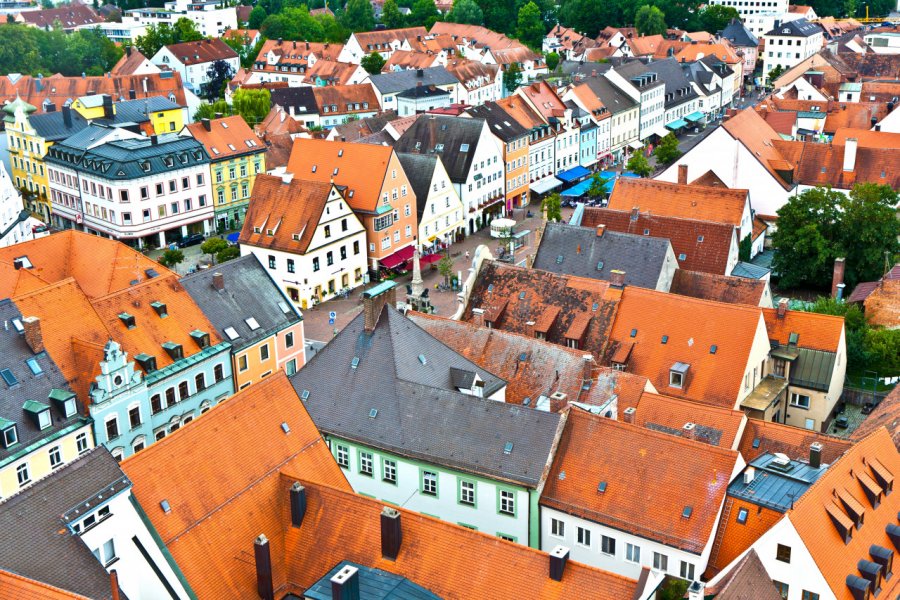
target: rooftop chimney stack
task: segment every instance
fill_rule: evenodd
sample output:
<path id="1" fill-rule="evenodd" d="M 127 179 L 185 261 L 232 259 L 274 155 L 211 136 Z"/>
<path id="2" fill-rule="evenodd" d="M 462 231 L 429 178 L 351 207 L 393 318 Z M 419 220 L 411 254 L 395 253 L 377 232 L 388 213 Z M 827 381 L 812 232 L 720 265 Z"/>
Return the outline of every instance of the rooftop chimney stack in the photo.
<path id="1" fill-rule="evenodd" d="M 202 118 L 201 121 L 204 130 L 208 132 L 211 132 L 211 120 L 208 118 Z"/>
<path id="2" fill-rule="evenodd" d="M 623 422 L 630 424 L 633 424 L 636 411 L 636 407 L 629 407 L 624 410 L 623 417 Z"/>
<path id="3" fill-rule="evenodd" d="M 25 341 L 34 353 L 37 354 L 43 351 L 45 347 L 43 341 L 41 327 L 39 318 L 34 316 L 30 316 L 22 319 Z"/>
<path id="4" fill-rule="evenodd" d="M 699 581 L 695 581 L 691 583 L 688 589 L 688 600 L 704 600 L 705 597 L 704 592 L 705 585 Z"/>
<path id="5" fill-rule="evenodd" d="M 810 446 L 809 463 L 810 467 L 817 469 L 821 467 L 821 462 L 823 446 L 820 442 L 813 442 Z"/>
<path id="6" fill-rule="evenodd" d="M 782 319 L 784 318 L 788 307 L 788 302 L 789 302 L 787 298 L 781 298 L 778 303 L 777 310 L 777 318 Z"/>
<path id="7" fill-rule="evenodd" d="M 839 288 L 837 287 L 844 282 L 845 262 L 845 258 L 840 257 L 835 259 L 833 270 L 832 293 L 832 298 L 837 298 Z"/>
<path id="8" fill-rule="evenodd" d="M 305 488 L 298 482 L 295 482 L 290 489 L 291 522 L 293 527 L 301 527 L 305 515 L 307 503 L 306 492 Z"/>
<path id="9" fill-rule="evenodd" d="M 752 483 L 755 477 L 755 467 L 748 466 L 743 474 L 743 482 L 746 486 Z"/>
<path id="10" fill-rule="evenodd" d="M 364 328 L 367 333 L 373 333 L 385 304 L 395 305 L 395 288 L 396 284 L 392 281 L 386 281 L 363 293 L 364 313 Z"/>
<path id="11" fill-rule="evenodd" d="M 215 289 L 219 291 L 223 291 L 225 289 L 224 276 L 221 272 L 215 272 L 213 276 L 212 282 Z"/>
<path id="12" fill-rule="evenodd" d="M 856 157 L 857 151 L 857 138 L 849 138 L 845 140 L 843 164 L 843 171 L 847 172 L 851 172 L 855 170 Z"/>
<path id="13" fill-rule="evenodd" d="M 395 509 L 388 507 L 384 507 L 380 515 L 381 529 L 381 546 L 383 558 L 391 560 L 396 560 L 402 543 L 401 517 L 400 512 Z"/>
<path id="14" fill-rule="evenodd" d="M 557 545 L 549 554 L 549 562 L 550 578 L 555 581 L 560 581 L 562 580 L 566 564 L 569 557 L 570 549 L 561 545 Z"/>
<path id="15" fill-rule="evenodd" d="M 254 552 L 257 580 L 257 589 L 259 597 L 263 600 L 274 600 L 274 592 L 271 553 L 268 540 L 263 533 L 254 541 Z"/>
<path id="16" fill-rule="evenodd" d="M 105 93 L 102 97 L 102 104 L 104 116 L 105 119 L 112 119 L 114 116 L 112 97 Z"/>
<path id="17" fill-rule="evenodd" d="M 610 274 L 610 286 L 617 289 L 623 289 L 625 286 L 625 280 L 626 272 L 618 269 L 613 269 Z"/>
<path id="18" fill-rule="evenodd" d="M 636 206 L 632 208 L 631 215 L 630 217 L 631 221 L 637 221 L 639 217 L 639 207 Z"/>
<path id="19" fill-rule="evenodd" d="M 682 438 L 690 440 L 696 440 L 696 426 L 693 422 L 688 422 L 683 426 L 682 431 Z"/>
<path id="20" fill-rule="evenodd" d="M 592 379 L 593 355 L 589 354 L 585 354 L 582 356 L 583 364 L 583 381 L 588 384 Z"/>
<path id="21" fill-rule="evenodd" d="M 120 590 L 119 588 L 117 571 L 114 569 L 109 572 L 110 580 L 111 592 L 111 596 L 112 600 L 120 600 Z"/>
<path id="22" fill-rule="evenodd" d="M 606 224 L 598 224 L 596 227 L 596 235 L 597 237 L 601 237 L 604 235 L 606 226 L 604 225 Z"/>
<path id="23" fill-rule="evenodd" d="M 359 600 L 360 596 L 358 568 L 350 565 L 346 565 L 336 574 L 331 578 L 332 600 Z"/>
<path id="24" fill-rule="evenodd" d="M 688 182 L 688 164 L 678 164 L 678 176 L 677 183 L 685 186 Z"/>
<path id="25" fill-rule="evenodd" d="M 66 128 L 72 128 L 72 123 L 71 108 L 67 103 L 62 106 L 62 111 L 64 124 Z"/>

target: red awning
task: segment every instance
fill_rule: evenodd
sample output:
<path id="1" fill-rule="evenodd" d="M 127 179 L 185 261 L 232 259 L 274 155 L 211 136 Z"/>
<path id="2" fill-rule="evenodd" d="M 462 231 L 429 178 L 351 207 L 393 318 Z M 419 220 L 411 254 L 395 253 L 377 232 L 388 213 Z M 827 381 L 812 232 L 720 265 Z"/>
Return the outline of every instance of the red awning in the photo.
<path id="1" fill-rule="evenodd" d="M 439 253 L 432 253 L 434 254 L 427 255 L 420 258 L 420 265 L 424 266 L 432 263 L 440 261 L 443 257 L 443 255 Z"/>
<path id="2" fill-rule="evenodd" d="M 399 266 L 411 258 L 414 253 L 414 245 L 409 245 L 380 260 L 381 265 L 385 268 L 393 269 Z"/>

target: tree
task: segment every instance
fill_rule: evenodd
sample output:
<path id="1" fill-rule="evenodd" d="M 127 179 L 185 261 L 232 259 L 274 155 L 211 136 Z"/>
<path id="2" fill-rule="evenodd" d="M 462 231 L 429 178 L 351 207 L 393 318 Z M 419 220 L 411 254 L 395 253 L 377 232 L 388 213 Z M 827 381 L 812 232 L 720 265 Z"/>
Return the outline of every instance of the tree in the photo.
<path id="1" fill-rule="evenodd" d="M 640 177 L 647 177 L 652 171 L 650 164 L 643 152 L 637 151 L 629 158 L 626 164 L 626 169 L 636 174 Z"/>
<path id="2" fill-rule="evenodd" d="M 451 22 L 463 24 L 480 25 L 484 22 L 484 16 L 482 10 L 474 0 L 457 0 L 453 3 L 453 7 L 447 16 L 447 20 Z"/>
<path id="3" fill-rule="evenodd" d="M 256 5 L 250 13 L 249 18 L 249 29 L 259 29 L 267 17 L 268 14 L 262 5 Z"/>
<path id="4" fill-rule="evenodd" d="M 897 238 L 900 233 L 900 223 L 896 216 L 896 207 L 898 203 L 898 194 L 888 185 L 880 185 L 873 183 L 862 183 L 854 186 L 848 197 L 843 197 L 841 203 L 840 226 L 837 231 L 840 253 L 846 258 L 845 269 L 845 280 L 849 290 L 861 281 L 871 281 L 879 279 L 884 274 L 886 260 L 891 266 L 900 249 Z"/>
<path id="5" fill-rule="evenodd" d="M 839 207 L 843 196 L 841 192 L 823 188 L 813 188 L 793 197 L 778 211 L 778 227 L 772 235 L 772 243 L 776 251 L 773 261 L 773 272 L 780 277 L 780 287 L 791 288 L 801 286 L 823 287 L 830 283 L 834 259 L 840 255 L 833 241 L 838 239 L 839 217 Z"/>
<path id="6" fill-rule="evenodd" d="M 644 5 L 639 8 L 635 14 L 635 27 L 640 35 L 658 35 L 665 34 L 667 28 L 665 15 L 658 7 L 654 6 Z"/>
<path id="7" fill-rule="evenodd" d="M 516 0 L 476 0 L 482 12 L 484 21 L 484 26 L 491 30 L 503 33 L 510 33 L 515 29 L 516 23 L 517 12 L 519 5 Z"/>
<path id="8" fill-rule="evenodd" d="M 560 57 L 558 53 L 554 52 L 549 53 L 545 54 L 545 60 L 549 71 L 552 72 L 556 69 L 560 61 Z"/>
<path id="9" fill-rule="evenodd" d="M 145 34 L 136 38 L 135 45 L 143 54 L 149 58 L 156 54 L 158 50 L 164 46 L 178 43 L 202 40 L 203 36 L 196 28 L 194 22 L 182 16 L 172 25 L 165 23 L 148 26 Z"/>
<path id="10" fill-rule="evenodd" d="M 520 68 L 517 63 L 511 63 L 503 73 L 503 85 L 510 94 L 514 92 L 519 86 L 522 80 L 522 73 Z"/>
<path id="11" fill-rule="evenodd" d="M 707 5 L 707 7 L 700 12 L 699 19 L 703 30 L 714 34 L 720 32 L 730 23 L 732 19 L 740 19 L 738 11 L 733 7 L 721 5 Z"/>
<path id="12" fill-rule="evenodd" d="M 591 185 L 586 192 L 588 196 L 594 199 L 604 196 L 606 193 L 606 187 L 610 180 L 611 179 L 603 177 L 600 172 L 595 172 L 591 178 Z"/>
<path id="13" fill-rule="evenodd" d="M 450 284 L 450 279 L 453 273 L 453 260 L 446 253 L 439 261 L 437 265 L 438 270 L 441 275 L 444 279 L 444 283 L 448 285 Z"/>
<path id="14" fill-rule="evenodd" d="M 207 81 L 204 88 L 206 98 L 211 102 L 223 96 L 225 88 L 234 75 L 234 69 L 227 61 L 219 59 L 213 62 L 207 69 Z"/>
<path id="15" fill-rule="evenodd" d="M 545 220 L 554 222 L 558 222 L 562 220 L 562 215 L 561 211 L 562 205 L 561 198 L 558 193 L 554 193 L 542 199 L 541 206 L 541 210 L 544 215 Z"/>
<path id="16" fill-rule="evenodd" d="M 654 154 L 658 162 L 664 165 L 669 165 L 675 162 L 682 154 L 678 147 L 679 142 L 674 133 L 670 132 L 658 143 L 654 150 Z"/>
<path id="17" fill-rule="evenodd" d="M 374 75 L 380 73 L 386 62 L 379 52 L 372 52 L 364 57 L 361 61 L 361 66 L 369 73 Z"/>
<path id="18" fill-rule="evenodd" d="M 352 32 L 367 31 L 374 29 L 374 12 L 370 0 L 348 0 L 340 19 L 342 25 Z"/>
<path id="19" fill-rule="evenodd" d="M 382 9 L 381 20 L 385 27 L 389 29 L 393 29 L 402 28 L 405 23 L 405 17 L 400 11 L 398 6 L 396 0 L 385 0 Z"/>
<path id="20" fill-rule="evenodd" d="M 214 256 L 229 246 L 228 242 L 221 238 L 217 237 L 211 237 L 203 242 L 200 247 L 201 253 Z"/>
<path id="21" fill-rule="evenodd" d="M 532 1 L 529 2 L 521 7 L 518 13 L 518 18 L 516 32 L 516 36 L 520 41 L 533 49 L 540 49 L 545 34 L 543 21 L 538 6 Z"/>
<path id="22" fill-rule="evenodd" d="M 408 20 L 409 26 L 420 25 L 429 29 L 439 20 L 441 16 L 435 5 L 434 0 L 416 0 L 413 5 Z"/>
<path id="23" fill-rule="evenodd" d="M 236 246 L 229 246 L 219 251 L 216 255 L 216 262 L 220 264 L 236 258 L 240 256 L 240 249 Z"/>
<path id="24" fill-rule="evenodd" d="M 751 258 L 752 248 L 752 238 L 750 234 L 748 234 L 740 241 L 739 246 L 739 261 L 749 262 Z"/>
<path id="25" fill-rule="evenodd" d="M 621 18 L 621 12 L 614 1 L 594 0 L 561 0 L 558 15 L 560 23 L 577 31 L 582 32 L 593 38 L 604 26 L 624 22 Z"/>
<path id="26" fill-rule="evenodd" d="M 780 77 L 784 72 L 784 68 L 780 65 L 775 65 L 777 66 L 770 70 L 767 76 L 766 85 L 772 85 L 774 81 Z"/>
<path id="27" fill-rule="evenodd" d="M 184 253 L 179 249 L 166 249 L 158 260 L 160 264 L 168 268 L 171 268 L 184 261 Z"/>

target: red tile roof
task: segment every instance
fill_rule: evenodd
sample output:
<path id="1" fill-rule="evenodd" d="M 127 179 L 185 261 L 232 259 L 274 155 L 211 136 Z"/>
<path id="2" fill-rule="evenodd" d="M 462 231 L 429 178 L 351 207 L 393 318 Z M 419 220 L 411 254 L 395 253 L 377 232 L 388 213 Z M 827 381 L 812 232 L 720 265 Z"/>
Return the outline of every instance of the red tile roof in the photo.
<path id="1" fill-rule="evenodd" d="M 764 308 L 763 312 L 769 339 L 776 340 L 783 346 L 788 346 L 791 333 L 797 333 L 799 337 L 797 343 L 798 347 L 837 353 L 844 328 L 844 321 L 843 317 L 801 311 L 787 310 L 782 318 L 778 317 L 776 309 Z"/>
<path id="2" fill-rule="evenodd" d="M 770 422 L 750 418 L 745 427 L 739 450 L 748 463 L 765 453 L 783 453 L 793 460 L 808 460 L 810 447 L 813 442 L 822 443 L 822 463 L 831 464 L 853 445 L 847 440 L 780 423 Z"/>
<path id="3" fill-rule="evenodd" d="M 869 294 L 864 301 L 865 313 L 869 323 L 875 325 L 893 329 L 900 327 L 900 279 L 885 279 L 880 282 L 878 287 Z"/>
<path id="4" fill-rule="evenodd" d="M 164 46 L 175 58 L 185 65 L 192 65 L 223 60 L 238 58 L 238 54 L 221 39 L 216 38 L 190 42 L 185 42 Z"/>
<path id="5" fill-rule="evenodd" d="M 900 172 L 892 166 L 900 162 L 900 149 L 859 147 L 856 151 L 855 169 L 849 172 L 843 170 L 845 147 L 837 145 L 795 141 L 775 141 L 774 146 L 792 166 L 794 183 L 813 186 L 830 186 L 840 189 L 850 189 L 856 183 L 869 182 L 889 185 L 895 188 L 900 188 Z"/>
<path id="6" fill-rule="evenodd" d="M 773 583 L 755 550 L 751 550 L 731 571 L 714 589 L 706 588 L 705 594 L 714 594 L 717 600 L 778 600 L 783 597 Z"/>
<path id="7" fill-rule="evenodd" d="M 639 178 L 620 178 L 616 182 L 607 207 L 616 210 L 630 211 L 636 207 L 642 212 L 650 214 L 730 224 L 740 228 L 745 208 L 748 202 L 749 190 L 700 186 L 695 182 L 689 185 Z"/>
<path id="8" fill-rule="evenodd" d="M 56 21 L 59 21 L 64 31 L 89 25 L 101 23 L 105 21 L 89 6 L 76 1 L 68 5 L 47 9 L 21 11 L 18 16 L 21 21 L 29 25 L 47 30 L 53 29 Z"/>
<path id="9" fill-rule="evenodd" d="M 137 68 L 141 66 L 144 62 L 148 60 L 138 49 L 132 46 L 127 46 L 126 51 L 116 64 L 111 70 L 111 75 L 132 75 Z"/>
<path id="10" fill-rule="evenodd" d="M 753 108 L 748 108 L 736 113 L 730 118 L 723 122 L 722 127 L 736 140 L 745 146 L 748 150 L 773 177 L 779 183 L 786 189 L 791 189 L 790 183 L 783 180 L 776 170 L 776 165 L 780 169 L 780 165 L 785 159 L 777 149 L 773 147 L 772 140 L 780 139 L 778 134 Z"/>
<path id="11" fill-rule="evenodd" d="M 326 105 L 337 108 L 329 109 L 328 115 L 339 114 L 370 113 L 379 111 L 379 105 L 377 97 L 371 84 L 341 85 L 330 85 L 322 87 L 313 87 L 313 94 L 320 111 Z"/>
<path id="12" fill-rule="evenodd" d="M 247 124 L 243 117 L 235 115 L 227 117 L 209 120 L 210 130 L 207 131 L 203 122 L 196 122 L 186 125 L 186 128 L 195 139 L 202 143 L 213 162 L 226 160 L 245 155 L 265 152 L 265 144 Z"/>
<path id="13" fill-rule="evenodd" d="M 737 452 L 720 448 L 590 414 L 578 408 L 571 408 L 540 502 L 542 505 L 679 549 L 699 555 L 713 536 L 717 517 L 738 458 Z M 614 448 L 616 452 L 587 452 L 587 448 Z M 598 484 L 606 482 L 606 491 L 598 492 Z M 687 507 L 691 508 L 690 516 L 683 516 Z"/>
<path id="14" fill-rule="evenodd" d="M 695 272 L 681 269 L 676 269 L 669 292 L 675 294 L 726 303 L 759 306 L 767 289 L 768 282 L 764 280 L 754 280 L 746 278 Z"/>
<path id="15" fill-rule="evenodd" d="M 708 566 L 704 576 L 709 579 L 729 565 L 739 556 L 749 548 L 764 534 L 783 518 L 783 513 L 734 496 L 726 496 L 723 516 L 718 525 L 714 549 L 710 554 Z M 737 523 L 737 517 L 741 509 L 746 509 L 747 517 L 744 523 Z"/>
<path id="16" fill-rule="evenodd" d="M 643 393 L 634 413 L 634 424 L 656 430 L 683 436 L 683 427 L 689 422 L 704 428 L 696 433 L 696 439 L 726 449 L 736 447 L 738 438 L 743 431 L 745 415 L 742 411 L 720 407 L 653 393 Z"/>
<path id="17" fill-rule="evenodd" d="M 863 147 L 887 149 L 900 149 L 900 133 L 877 131 L 873 131 L 868 129 L 852 128 L 840 128 L 835 133 L 832 143 L 833 145 L 844 146 L 846 139 L 851 138 L 856 139 L 859 147 Z"/>
<path id="18" fill-rule="evenodd" d="M 88 600 L 87 597 L 18 575 L 8 571 L 0 570 L 0 596 L 6 600 Z"/>

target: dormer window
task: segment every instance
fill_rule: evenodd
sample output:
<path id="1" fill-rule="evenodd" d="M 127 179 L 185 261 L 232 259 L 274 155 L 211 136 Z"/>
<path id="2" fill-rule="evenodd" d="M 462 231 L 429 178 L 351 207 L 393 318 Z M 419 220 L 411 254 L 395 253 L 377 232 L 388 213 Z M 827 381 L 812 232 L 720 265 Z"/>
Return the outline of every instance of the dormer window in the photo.
<path id="1" fill-rule="evenodd" d="M 134 356 L 136 361 L 147 374 L 156 370 L 156 357 L 143 353 Z"/>
<path id="2" fill-rule="evenodd" d="M 62 414 L 64 418 L 68 418 L 76 414 L 75 393 L 68 391 L 53 388 L 48 397 L 51 402 L 57 406 L 58 411 Z"/>
<path id="3" fill-rule="evenodd" d="M 50 414 L 50 407 L 46 404 L 32 400 L 26 400 L 23 406 L 23 410 L 28 413 L 33 422 L 37 425 L 40 430 L 44 430 L 52 425 L 52 420 Z"/>
<path id="4" fill-rule="evenodd" d="M 18 443 L 17 427 L 15 422 L 0 418 L 0 430 L 2 430 L 2 442 L 4 448 L 8 448 Z"/>
<path id="5" fill-rule="evenodd" d="M 676 362 L 669 371 L 669 386 L 674 388 L 683 389 L 685 386 L 687 370 L 688 371 L 690 365 L 680 362 Z"/>
<path id="6" fill-rule="evenodd" d="M 163 348 L 167 353 L 173 360 L 179 360 L 183 358 L 183 349 L 182 345 L 172 342 L 166 342 L 162 344 Z"/>
<path id="7" fill-rule="evenodd" d="M 126 327 L 128 329 L 132 329 L 136 326 L 135 317 L 129 313 L 123 312 L 118 315 L 118 317 Z"/>
<path id="8" fill-rule="evenodd" d="M 167 317 L 167 307 L 165 303 L 159 301 L 151 302 L 151 306 L 161 319 Z"/>
<path id="9" fill-rule="evenodd" d="M 190 334 L 197 344 L 200 349 L 204 348 L 209 347 L 210 343 L 210 335 L 204 331 L 198 330 L 193 330 Z"/>

